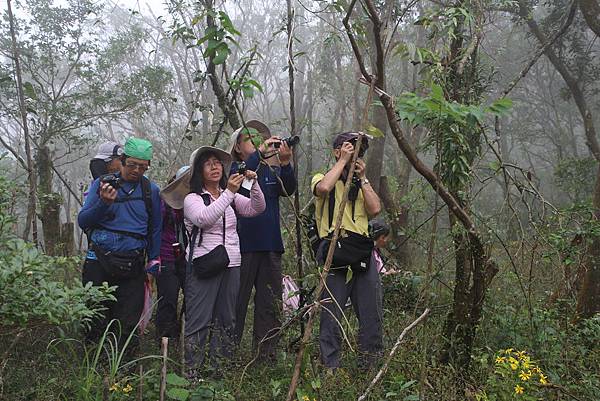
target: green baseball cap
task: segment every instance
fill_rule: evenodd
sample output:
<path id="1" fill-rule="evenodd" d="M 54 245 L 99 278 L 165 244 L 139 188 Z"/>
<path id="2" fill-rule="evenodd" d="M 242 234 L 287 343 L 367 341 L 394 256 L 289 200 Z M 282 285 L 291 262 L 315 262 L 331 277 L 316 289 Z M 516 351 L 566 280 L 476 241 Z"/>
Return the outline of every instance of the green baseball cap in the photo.
<path id="1" fill-rule="evenodd" d="M 153 155 L 153 147 L 150 141 L 141 138 L 131 137 L 125 142 L 124 148 L 124 154 L 128 156 L 136 158 L 142 160 L 151 160 Z"/>

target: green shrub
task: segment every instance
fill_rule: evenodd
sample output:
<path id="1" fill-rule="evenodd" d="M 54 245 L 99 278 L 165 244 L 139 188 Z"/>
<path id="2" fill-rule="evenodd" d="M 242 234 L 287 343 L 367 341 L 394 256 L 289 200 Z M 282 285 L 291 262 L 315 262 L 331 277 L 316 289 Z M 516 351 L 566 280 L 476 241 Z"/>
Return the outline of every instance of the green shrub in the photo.
<path id="1" fill-rule="evenodd" d="M 92 317 L 100 311 L 100 303 L 108 299 L 113 299 L 109 286 L 99 287 L 84 286 L 78 281 L 67 284 L 61 279 L 65 270 L 71 268 L 79 262 L 76 258 L 50 257 L 45 255 L 31 244 L 17 237 L 13 231 L 14 220 L 8 209 L 12 201 L 12 187 L 5 177 L 0 177 L 0 267 L 0 332 L 4 335 L 12 335 L 17 332 L 45 325 L 63 326 L 89 322 Z"/>

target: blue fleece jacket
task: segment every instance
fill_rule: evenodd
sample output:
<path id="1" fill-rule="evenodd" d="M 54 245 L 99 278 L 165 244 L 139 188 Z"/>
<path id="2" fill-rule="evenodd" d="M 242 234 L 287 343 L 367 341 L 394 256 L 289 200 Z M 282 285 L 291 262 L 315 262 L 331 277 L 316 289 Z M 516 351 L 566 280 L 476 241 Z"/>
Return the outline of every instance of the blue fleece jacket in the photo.
<path id="1" fill-rule="evenodd" d="M 116 195 L 118 200 L 131 199 L 123 202 L 115 202 L 109 205 L 102 201 L 99 195 L 100 178 L 92 182 L 84 204 L 78 215 L 78 224 L 84 230 L 93 229 L 91 240 L 105 250 L 118 252 L 146 248 L 149 260 L 157 258 L 160 253 L 162 218 L 160 206 L 159 187 L 151 182 L 152 213 L 153 223 L 152 221 L 153 232 L 148 236 L 147 230 L 148 218 L 144 201 L 141 182 L 134 183 L 124 182 Z M 140 235 L 147 238 L 142 239 L 115 232 L 110 230 L 124 231 Z M 88 258 L 95 259 L 94 252 L 88 252 Z"/>
<path id="2" fill-rule="evenodd" d="M 284 249 L 281 234 L 279 197 L 293 194 L 297 185 L 293 168 L 291 164 L 281 167 L 271 167 L 260 163 L 258 150 L 245 161 L 247 168 L 257 172 L 260 187 L 265 197 L 266 205 L 265 211 L 256 217 L 248 218 L 238 216 L 238 233 L 240 240 L 240 248 L 242 253 L 265 251 L 283 253 Z M 249 192 L 244 188 L 240 188 L 239 194 L 249 196 Z M 233 163 L 231 172 L 236 172 L 237 164 Z M 282 180 L 285 192 L 281 185 L 277 176 Z"/>

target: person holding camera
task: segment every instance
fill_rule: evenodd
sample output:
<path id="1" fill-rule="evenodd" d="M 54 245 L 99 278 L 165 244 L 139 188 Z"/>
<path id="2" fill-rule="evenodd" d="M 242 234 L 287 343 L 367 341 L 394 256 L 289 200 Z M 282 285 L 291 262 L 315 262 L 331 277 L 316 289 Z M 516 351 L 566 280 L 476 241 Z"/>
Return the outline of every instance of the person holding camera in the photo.
<path id="1" fill-rule="evenodd" d="M 88 195 L 78 217 L 78 224 L 88 235 L 89 249 L 82 269 L 82 281 L 99 287 L 104 282 L 116 286 L 115 301 L 107 302 L 102 317 L 92 321 L 91 326 L 86 335 L 87 340 L 95 342 L 100 338 L 111 320 L 116 319 L 120 327 L 111 326 L 111 331 L 115 332 L 121 346 L 132 333 L 140 318 L 144 305 L 144 284 L 146 276 L 145 271 L 154 271 L 160 264 L 160 249 L 162 220 L 160 208 L 159 187 L 143 175 L 150 166 L 153 151 L 151 142 L 140 138 L 129 138 L 125 144 L 120 160 L 120 172 L 102 176 L 92 182 Z M 137 342 L 135 336 L 132 341 L 134 349 Z"/>
<path id="2" fill-rule="evenodd" d="M 369 236 L 368 222 L 370 217 L 376 216 L 381 210 L 380 200 L 365 176 L 366 165 L 363 158 L 368 146 L 368 136 L 363 136 L 360 149 L 354 148 L 361 133 L 345 132 L 336 136 L 333 142 L 335 165 L 325 174 L 318 173 L 312 177 L 311 187 L 316 199 L 315 217 L 320 241 L 316 252 L 317 260 L 323 264 L 327 253 L 342 199 L 345 183 L 354 152 L 359 151 L 346 207 L 343 212 L 340 234 L 336 245 L 332 264 L 326 280 L 326 288 L 322 296 L 324 310 L 321 312 L 319 341 L 322 362 L 327 368 L 336 369 L 340 363 L 341 339 L 339 323 L 343 321 L 342 310 L 349 295 L 359 322 L 359 330 L 358 343 L 360 355 L 359 364 L 366 368 L 371 367 L 380 357 L 383 349 L 382 330 L 382 288 L 378 272 L 372 264 L 373 241 Z M 346 286 L 349 267 L 352 271 L 352 278 Z"/>
<path id="3" fill-rule="evenodd" d="M 184 219 L 188 231 L 191 235 L 187 251 L 188 260 L 185 281 L 185 358 L 190 377 L 195 377 L 203 364 L 206 344 L 210 335 L 209 357 L 214 368 L 218 368 L 218 358 L 231 358 L 233 350 L 233 332 L 235 324 L 235 308 L 239 289 L 241 260 L 236 213 L 245 217 L 257 216 L 265 210 L 264 196 L 256 180 L 256 174 L 249 170 L 242 174 L 234 173 L 228 179 L 225 173 L 231 162 L 231 156 L 222 150 L 207 145 L 193 152 L 190 161 L 190 171 L 163 190 L 162 197 L 176 208 L 182 193 L 189 192 L 183 199 Z M 238 190 L 245 179 L 251 181 L 250 198 L 239 195 Z"/>
<path id="4" fill-rule="evenodd" d="M 119 144 L 115 142 L 105 142 L 100 145 L 97 153 L 92 160 L 90 160 L 89 168 L 93 178 L 94 179 L 106 174 L 119 172 L 120 168 L 120 157 L 123 153 L 123 147 Z"/>
<path id="5" fill-rule="evenodd" d="M 280 226 L 280 214 L 279 197 L 292 195 L 296 189 L 296 182 L 294 169 L 291 163 L 292 153 L 291 147 L 300 139 L 296 136 L 284 139 L 271 135 L 269 128 L 258 120 L 249 120 L 243 128 L 238 129 L 232 135 L 229 149 L 234 161 L 232 171 L 241 166 L 256 172 L 259 184 L 265 196 L 266 208 L 259 216 L 248 218 L 240 217 L 238 229 L 240 239 L 242 258 L 240 291 L 236 311 L 236 320 L 235 335 L 238 346 L 242 338 L 249 301 L 254 287 L 255 289 L 254 305 L 253 350 L 259 349 L 259 360 L 275 360 L 278 337 L 276 330 L 281 326 L 282 300 L 282 273 L 281 260 L 284 250 Z M 248 189 L 242 188 L 239 192 L 247 196 Z"/>

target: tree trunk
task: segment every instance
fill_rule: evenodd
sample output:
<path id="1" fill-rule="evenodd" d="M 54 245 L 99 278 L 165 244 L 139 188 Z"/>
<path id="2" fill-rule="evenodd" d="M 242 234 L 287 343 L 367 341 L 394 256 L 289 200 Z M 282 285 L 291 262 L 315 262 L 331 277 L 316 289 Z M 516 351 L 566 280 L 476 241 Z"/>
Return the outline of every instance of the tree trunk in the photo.
<path id="1" fill-rule="evenodd" d="M 389 250 L 394 256 L 400 267 L 409 268 L 410 250 L 406 233 L 408 225 L 408 208 L 404 206 L 398 207 L 390 189 L 387 176 L 380 177 L 380 186 L 379 194 L 384 207 L 388 215 L 393 241 L 397 248 Z"/>
<path id="2" fill-rule="evenodd" d="M 577 297 L 576 318 L 589 318 L 600 311 L 600 238 L 594 236 L 588 239 L 588 247 L 587 252 L 589 259 L 582 265 L 585 271 L 582 285 Z M 562 77 L 571 93 L 583 120 L 586 142 L 589 150 L 596 160 L 600 162 L 600 146 L 598 142 L 590 108 L 576 78 L 572 76 L 567 67 L 550 46 L 544 51 L 547 57 Z M 530 30 L 541 44 L 546 43 L 548 39 L 531 16 L 532 11 L 527 3 L 523 0 L 519 0 L 519 15 L 527 24 Z M 600 219 L 600 171 L 599 169 L 596 179 L 593 201 L 594 214 L 596 219 Z M 580 1 L 580 6 L 584 3 Z"/>
<path id="3" fill-rule="evenodd" d="M 73 256 L 75 253 L 74 230 L 74 222 L 67 222 L 61 225 L 61 239 L 60 237 L 61 248 L 59 251 L 61 255 L 66 257 Z"/>
<path id="4" fill-rule="evenodd" d="M 241 125 L 236 111 L 231 100 L 227 97 L 226 92 L 216 71 L 216 66 L 213 61 L 215 57 L 210 57 L 207 61 L 207 71 L 212 87 L 214 95 L 216 96 L 218 105 L 233 130 L 238 129 Z M 206 16 L 207 27 L 215 27 L 214 16 L 213 18 L 214 4 L 213 0 L 205 0 Z"/>
<path id="5" fill-rule="evenodd" d="M 52 173 L 52 161 L 49 147 L 40 145 L 37 154 L 37 164 L 39 180 L 39 184 L 38 188 L 39 192 L 40 214 L 44 239 L 45 252 L 49 255 L 56 255 L 60 253 L 61 230 L 60 229 L 60 208 L 62 201 L 60 194 L 53 192 L 52 187 L 53 174 Z"/>
<path id="6" fill-rule="evenodd" d="M 600 5 L 597 0 L 579 0 L 579 5 L 585 20 L 587 24 L 590 28 L 596 35 L 600 37 Z"/>
<path id="7" fill-rule="evenodd" d="M 577 296 L 576 319 L 582 318 L 586 319 L 591 317 L 600 312 L 600 236 L 597 235 L 588 240 L 586 263 L 581 264 L 585 268 L 582 284 Z M 595 220 L 600 220 L 600 167 L 598 167 L 597 175 L 593 198 L 594 216 Z"/>
<path id="8" fill-rule="evenodd" d="M 305 141 L 306 145 L 306 174 L 309 175 L 314 171 L 313 160 L 313 138 L 314 132 L 313 128 L 314 108 L 314 84 L 312 74 L 312 68 L 308 73 L 308 95 L 307 118 L 307 133 Z"/>
<path id="9" fill-rule="evenodd" d="M 37 191 L 36 174 L 34 163 L 32 158 L 29 132 L 27 118 L 27 111 L 23 91 L 22 74 L 14 24 L 14 18 L 11 5 L 11 0 L 7 0 L 7 9 L 9 20 L 11 39 L 12 54 L 15 65 L 15 73 L 17 81 L 17 91 L 19 103 L 19 109 L 24 136 L 25 150 L 27 162 L 29 190 L 29 197 L 28 202 L 27 215 L 23 237 L 27 241 L 31 227 L 33 243 L 37 246 L 38 242 L 38 229 L 37 225 L 36 200 Z"/>

